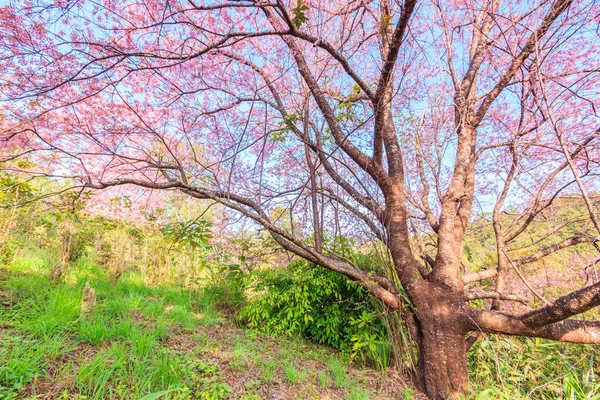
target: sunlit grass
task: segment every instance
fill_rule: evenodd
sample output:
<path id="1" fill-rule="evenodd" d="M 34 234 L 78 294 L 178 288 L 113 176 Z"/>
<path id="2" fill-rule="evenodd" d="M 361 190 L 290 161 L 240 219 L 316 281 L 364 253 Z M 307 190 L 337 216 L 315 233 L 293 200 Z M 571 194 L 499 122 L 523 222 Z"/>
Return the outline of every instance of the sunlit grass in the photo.
<path id="1" fill-rule="evenodd" d="M 4 299 L 0 311 L 0 399 L 19 399 L 26 393 L 36 393 L 38 382 L 58 380 L 67 396 L 91 399 L 124 398 L 140 398 L 147 394 L 171 390 L 162 398 L 185 399 L 192 393 L 212 393 L 210 398 L 229 398 L 233 390 L 225 381 L 225 368 L 235 375 L 254 367 L 261 385 L 313 385 L 314 390 L 336 390 L 344 392 L 347 399 L 374 399 L 373 394 L 359 384 L 345 363 L 324 348 L 310 348 L 305 341 L 297 339 L 283 341 L 275 348 L 264 342 L 260 331 L 248 331 L 228 344 L 223 344 L 206 334 L 205 329 L 219 330 L 227 322 L 217 310 L 222 295 L 217 291 L 192 291 L 170 286 L 146 287 L 136 271 L 126 272 L 115 285 L 107 273 L 85 257 L 70 267 L 63 280 L 55 284 L 50 283 L 51 255 L 36 257 L 35 251 L 26 250 L 2 267 L 0 287 Z M 600 399 L 597 359 L 600 354 L 597 347 L 565 345 L 541 340 L 517 339 L 488 336 L 479 341 L 469 352 L 472 389 L 471 399 L 563 398 L 574 399 L 585 398 Z M 80 313 L 83 286 L 87 280 L 95 288 L 98 302 L 94 310 L 84 317 Z M 316 371 L 308 370 L 294 360 L 320 360 L 322 368 Z M 219 364 L 203 358 L 211 354 L 223 354 L 226 360 Z M 170 348 L 172 338 L 183 338 L 186 343 Z M 252 399 L 254 386 L 249 385 L 245 390 Z"/>

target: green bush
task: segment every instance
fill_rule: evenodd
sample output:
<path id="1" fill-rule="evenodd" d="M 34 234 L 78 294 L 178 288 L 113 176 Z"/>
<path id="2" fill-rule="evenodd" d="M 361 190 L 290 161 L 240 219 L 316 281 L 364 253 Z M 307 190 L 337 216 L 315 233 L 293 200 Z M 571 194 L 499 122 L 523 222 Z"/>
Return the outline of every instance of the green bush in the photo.
<path id="1" fill-rule="evenodd" d="M 298 260 L 281 269 L 256 271 L 252 275 L 257 295 L 250 299 L 240 312 L 238 318 L 252 328 L 256 328 L 273 335 L 300 335 L 310 340 L 331 346 L 353 356 L 359 361 L 370 362 L 382 369 L 387 366 L 388 355 L 391 350 L 384 323 L 378 312 L 377 305 L 364 289 L 340 274 L 318 267 L 313 267 L 304 261 Z"/>

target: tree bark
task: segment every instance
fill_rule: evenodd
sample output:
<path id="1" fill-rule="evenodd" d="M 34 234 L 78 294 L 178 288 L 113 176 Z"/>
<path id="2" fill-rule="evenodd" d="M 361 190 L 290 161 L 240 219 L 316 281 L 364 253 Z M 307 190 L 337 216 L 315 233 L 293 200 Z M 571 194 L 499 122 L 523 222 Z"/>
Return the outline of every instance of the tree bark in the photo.
<path id="1" fill-rule="evenodd" d="M 418 308 L 420 327 L 420 370 L 423 375 L 424 391 L 432 400 L 443 399 L 457 399 L 468 390 L 468 381 L 466 332 L 461 310 L 464 304 L 464 297 L 445 288 L 431 284 L 431 297 L 427 305 Z"/>

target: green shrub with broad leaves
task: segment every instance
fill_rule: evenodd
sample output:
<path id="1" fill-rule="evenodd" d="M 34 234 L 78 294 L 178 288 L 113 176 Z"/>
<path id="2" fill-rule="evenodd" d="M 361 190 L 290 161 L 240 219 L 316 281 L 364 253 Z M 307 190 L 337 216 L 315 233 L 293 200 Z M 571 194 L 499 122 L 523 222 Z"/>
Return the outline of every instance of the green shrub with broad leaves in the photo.
<path id="1" fill-rule="evenodd" d="M 382 369 L 386 367 L 391 349 L 384 322 L 380 315 L 377 305 L 369 294 L 361 287 L 338 273 L 298 260 L 281 269 L 256 271 L 252 274 L 253 288 L 257 294 L 243 307 L 238 317 L 249 326 L 273 335 L 301 335 L 310 340 L 329 345 L 350 355 L 355 359 L 372 364 Z"/>

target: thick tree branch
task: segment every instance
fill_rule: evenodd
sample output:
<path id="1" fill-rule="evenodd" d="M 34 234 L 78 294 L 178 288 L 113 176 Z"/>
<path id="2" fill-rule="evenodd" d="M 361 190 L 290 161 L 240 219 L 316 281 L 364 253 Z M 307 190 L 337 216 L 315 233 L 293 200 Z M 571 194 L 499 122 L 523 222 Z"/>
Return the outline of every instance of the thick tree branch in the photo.
<path id="1" fill-rule="evenodd" d="M 331 164 L 329 160 L 329 155 L 317 144 L 313 143 L 307 135 L 293 123 L 289 123 L 293 131 L 318 157 L 321 163 L 331 178 L 339 185 L 356 201 L 371 212 L 380 220 L 382 211 L 380 205 L 373 199 L 363 195 L 341 176 Z M 277 90 L 262 68 L 250 61 L 238 55 L 221 50 L 220 54 L 249 67 L 261 76 L 265 82 L 276 103 L 274 107 L 280 114 L 285 121 L 289 115 L 281 98 Z M 304 124 L 308 124 L 307 120 Z"/>
<path id="2" fill-rule="evenodd" d="M 493 333 L 517 336 L 536 337 L 565 342 L 584 344 L 596 344 L 600 343 L 600 322 L 596 321 L 588 321 L 567 319 L 540 328 L 534 329 L 529 328 L 521 319 L 497 311 L 481 310 L 468 308 L 465 313 L 467 317 L 469 330 L 476 332 Z"/>
<path id="3" fill-rule="evenodd" d="M 378 103 L 384 96 L 384 94 L 393 75 L 393 72 L 408 24 L 414 10 L 416 4 L 416 0 L 406 0 L 402 8 L 401 14 L 397 23 L 389 45 L 387 56 L 383 64 L 382 69 L 378 83 L 377 90 L 374 97 L 377 107 L 384 106 Z"/>
<path id="4" fill-rule="evenodd" d="M 520 317 L 524 324 L 533 329 L 563 320 L 575 315 L 583 313 L 600 304 L 600 281 L 598 283 L 585 287 L 561 297 L 552 303 L 541 308 L 532 311 Z"/>
<path id="5" fill-rule="evenodd" d="M 289 48 L 296 63 L 298 71 L 304 80 L 324 118 L 326 121 L 335 142 L 358 166 L 369 174 L 377 183 L 381 187 L 385 187 L 388 183 L 386 174 L 382 167 L 374 163 L 372 159 L 364 154 L 359 148 L 355 146 L 343 132 L 335 114 L 328 102 L 320 86 L 312 72 L 300 48 L 292 36 L 282 36 L 283 40 Z M 265 14 L 273 26 L 280 25 L 273 14 L 268 9 L 264 9 Z"/>
<path id="6" fill-rule="evenodd" d="M 304 32 L 297 30 L 292 24 L 290 35 L 311 43 L 316 46 L 326 51 L 335 59 L 336 59 L 346 72 L 356 83 L 366 95 L 370 101 L 374 101 L 375 95 L 369 87 L 350 66 L 348 60 L 337 51 L 335 49 L 331 44 L 319 38 L 310 35 Z"/>
<path id="7" fill-rule="evenodd" d="M 394 285 L 385 278 L 363 271 L 350 263 L 337 257 L 323 254 L 316 251 L 301 240 L 295 237 L 288 232 L 273 224 L 258 204 L 247 198 L 225 191 L 216 191 L 190 186 L 180 181 L 158 182 L 153 182 L 129 178 L 123 178 L 110 181 L 96 183 L 88 182 L 82 185 L 84 188 L 103 189 L 110 187 L 130 184 L 153 189 L 177 189 L 193 197 L 201 199 L 212 199 L 232 209 L 240 212 L 266 228 L 280 245 L 287 250 L 305 259 L 316 263 L 324 267 L 340 273 L 357 282 L 369 292 L 378 298 L 387 306 L 395 310 L 400 308 L 399 298 L 395 293 Z M 249 213 L 247 207 L 255 211 Z"/>
<path id="8" fill-rule="evenodd" d="M 560 242 L 550 246 L 541 249 L 533 254 L 528 256 L 522 257 L 513 262 L 517 265 L 522 265 L 534 262 L 555 252 L 565 248 L 585 243 L 592 243 L 600 241 L 600 237 L 581 234 L 563 240 Z"/>

